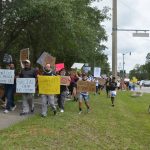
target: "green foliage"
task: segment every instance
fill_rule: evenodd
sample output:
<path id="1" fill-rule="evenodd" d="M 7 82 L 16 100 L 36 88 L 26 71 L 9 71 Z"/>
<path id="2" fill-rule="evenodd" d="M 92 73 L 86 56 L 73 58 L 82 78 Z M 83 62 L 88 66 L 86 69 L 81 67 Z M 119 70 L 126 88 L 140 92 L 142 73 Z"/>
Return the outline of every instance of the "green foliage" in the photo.
<path id="1" fill-rule="evenodd" d="M 150 62 L 149 57 L 150 59 L 150 53 L 148 53 L 146 57 L 146 63 L 143 65 L 136 65 L 134 69 L 130 71 L 130 75 L 129 73 L 130 78 L 132 78 L 134 76 L 138 78 L 138 80 L 150 79 Z"/>
<path id="2" fill-rule="evenodd" d="M 37 59 L 43 51 L 47 51 L 57 58 L 57 62 L 65 62 L 68 68 L 75 62 L 83 62 L 91 64 L 92 66 L 96 65 L 101 67 L 104 72 L 109 72 L 109 65 L 107 61 L 107 56 L 102 52 L 107 48 L 101 44 L 108 39 L 104 28 L 101 24 L 105 19 L 108 19 L 107 14 L 108 8 L 105 8 L 101 11 L 96 8 L 92 8 L 90 5 L 92 0 L 41 0 L 13 0 L 12 2 L 8 2 L 3 5 L 1 21 L 1 27 L 0 34 L 2 35 L 0 38 L 0 46 L 2 51 L 10 53 L 18 59 L 20 49 L 29 47 L 31 51 L 31 60 L 35 63 Z"/>

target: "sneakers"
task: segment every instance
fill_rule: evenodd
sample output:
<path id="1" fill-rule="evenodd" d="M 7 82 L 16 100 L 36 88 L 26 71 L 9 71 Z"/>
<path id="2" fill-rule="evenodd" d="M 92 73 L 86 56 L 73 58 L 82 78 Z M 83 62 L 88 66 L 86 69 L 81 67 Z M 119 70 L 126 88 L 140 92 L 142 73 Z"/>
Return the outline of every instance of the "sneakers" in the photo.
<path id="1" fill-rule="evenodd" d="M 41 117 L 44 118 L 48 115 L 41 114 Z"/>
<path id="2" fill-rule="evenodd" d="M 11 108 L 11 111 L 14 111 L 16 108 L 16 104 L 15 106 Z"/>
<path id="3" fill-rule="evenodd" d="M 22 112 L 21 111 L 20 116 L 23 116 L 28 115 L 28 112 Z"/>
<path id="4" fill-rule="evenodd" d="M 34 113 L 34 106 L 31 110 L 31 113 Z"/>
<path id="5" fill-rule="evenodd" d="M 79 113 L 79 116 L 82 112 L 83 111 L 79 111 L 78 115 Z"/>
<path id="6" fill-rule="evenodd" d="M 62 113 L 65 111 L 62 109 L 59 111 Z"/>
<path id="7" fill-rule="evenodd" d="M 90 113 L 90 109 L 87 109 L 87 113 Z"/>
<path id="8" fill-rule="evenodd" d="M 114 104 L 112 104 L 112 107 L 114 107 Z"/>
<path id="9" fill-rule="evenodd" d="M 4 112 L 5 114 L 9 113 L 9 110 L 5 109 Z"/>

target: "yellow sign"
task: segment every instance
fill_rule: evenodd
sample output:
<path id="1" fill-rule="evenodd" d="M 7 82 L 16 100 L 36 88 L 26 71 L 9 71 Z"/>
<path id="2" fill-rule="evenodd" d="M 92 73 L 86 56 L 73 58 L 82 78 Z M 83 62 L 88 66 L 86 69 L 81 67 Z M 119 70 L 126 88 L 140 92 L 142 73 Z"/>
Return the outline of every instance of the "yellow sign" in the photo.
<path id="1" fill-rule="evenodd" d="M 60 94 L 60 76 L 38 76 L 38 82 L 39 90 L 39 94 Z"/>

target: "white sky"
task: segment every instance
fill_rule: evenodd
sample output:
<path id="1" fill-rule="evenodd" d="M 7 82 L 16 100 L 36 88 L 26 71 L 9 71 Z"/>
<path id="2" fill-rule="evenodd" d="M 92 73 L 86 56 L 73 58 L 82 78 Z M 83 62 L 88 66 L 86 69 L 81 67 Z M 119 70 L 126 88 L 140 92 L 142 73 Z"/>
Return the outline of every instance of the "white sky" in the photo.
<path id="1" fill-rule="evenodd" d="M 134 68 L 136 64 L 145 64 L 146 59 L 146 55 L 150 52 L 150 37 L 133 37 L 132 34 L 134 32 L 126 32 L 118 31 L 118 70 L 122 69 L 123 62 L 123 53 L 127 53 L 125 56 L 125 70 L 128 72 Z M 150 0 L 118 0 L 118 28 L 121 29 L 139 29 L 146 30 L 144 29 L 150 30 Z M 103 23 L 104 26 L 108 35 L 108 42 L 104 44 L 109 48 L 105 52 L 108 56 L 110 65 L 110 67 L 112 63 L 111 58 L 112 53 L 111 51 L 112 47 L 111 40 L 112 24 L 112 20 L 110 20 Z M 110 14 L 112 14 L 112 1 L 114 0 L 98 0 L 92 4 L 100 9 L 104 7 L 102 6 L 109 6 L 111 9 L 109 13 Z M 131 52 L 131 55 L 128 54 Z"/>

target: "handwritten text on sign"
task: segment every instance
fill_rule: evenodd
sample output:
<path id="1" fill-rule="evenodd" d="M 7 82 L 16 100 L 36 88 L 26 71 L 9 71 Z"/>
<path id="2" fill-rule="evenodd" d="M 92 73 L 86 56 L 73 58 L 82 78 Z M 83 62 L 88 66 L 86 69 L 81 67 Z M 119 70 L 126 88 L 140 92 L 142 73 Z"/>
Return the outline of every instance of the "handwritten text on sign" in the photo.
<path id="1" fill-rule="evenodd" d="M 16 89 L 16 93 L 35 93 L 35 78 L 17 78 L 16 81 L 17 84 Z"/>
<path id="2" fill-rule="evenodd" d="M 38 76 L 38 82 L 39 90 L 39 94 L 60 94 L 60 76 Z"/>
<path id="3" fill-rule="evenodd" d="M 0 83 L 3 84 L 14 84 L 14 70 L 4 69 L 0 69 Z"/>
<path id="4" fill-rule="evenodd" d="M 70 76 L 61 76 L 61 85 L 64 85 L 69 86 L 70 84 L 71 79 Z"/>
<path id="5" fill-rule="evenodd" d="M 78 81 L 77 84 L 77 92 L 95 92 L 96 90 L 95 82 L 85 81 Z"/>

